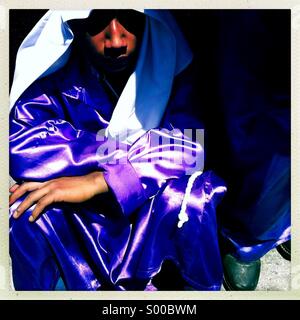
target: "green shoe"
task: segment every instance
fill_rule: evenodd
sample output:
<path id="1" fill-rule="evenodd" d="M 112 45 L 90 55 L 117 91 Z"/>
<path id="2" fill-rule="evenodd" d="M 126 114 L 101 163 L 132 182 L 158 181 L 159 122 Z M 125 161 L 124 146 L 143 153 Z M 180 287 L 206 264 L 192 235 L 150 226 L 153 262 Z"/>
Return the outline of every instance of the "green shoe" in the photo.
<path id="1" fill-rule="evenodd" d="M 256 289 L 258 282 L 260 273 L 261 265 L 260 260 L 256 260 L 248 263 L 240 261 L 230 254 L 226 254 L 223 258 L 224 278 L 223 284 L 226 291 L 252 291 Z"/>

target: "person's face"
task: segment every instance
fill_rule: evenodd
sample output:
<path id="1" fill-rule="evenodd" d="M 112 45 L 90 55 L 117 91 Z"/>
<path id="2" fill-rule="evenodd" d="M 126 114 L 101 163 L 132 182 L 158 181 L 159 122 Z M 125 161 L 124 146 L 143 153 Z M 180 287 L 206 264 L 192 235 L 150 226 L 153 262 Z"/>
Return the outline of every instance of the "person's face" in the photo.
<path id="1" fill-rule="evenodd" d="M 133 65 L 136 56 L 138 45 L 138 41 L 137 36 L 140 30 L 133 30 L 137 27 L 141 28 L 141 25 L 128 25 L 131 29 L 130 31 L 126 28 L 127 24 L 119 21 L 118 16 L 114 17 L 107 14 L 98 19 L 92 17 L 88 26 L 86 34 L 86 38 L 94 61 L 106 71 L 112 73 L 123 71 L 127 69 Z M 103 22 L 101 27 L 100 21 Z M 104 28 L 103 24 L 106 24 Z"/>

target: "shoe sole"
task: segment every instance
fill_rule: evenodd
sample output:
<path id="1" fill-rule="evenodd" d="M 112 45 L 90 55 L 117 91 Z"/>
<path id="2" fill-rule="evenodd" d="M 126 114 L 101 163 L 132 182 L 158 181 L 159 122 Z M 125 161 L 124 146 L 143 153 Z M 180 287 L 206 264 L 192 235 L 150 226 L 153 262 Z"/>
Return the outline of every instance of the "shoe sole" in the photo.
<path id="1" fill-rule="evenodd" d="M 276 247 L 277 250 L 280 255 L 286 260 L 291 261 L 291 251 L 290 251 L 283 246 L 281 245 L 280 245 Z"/>
<path id="2" fill-rule="evenodd" d="M 232 287 L 230 285 L 227 281 L 225 277 L 223 277 L 223 286 L 226 291 L 238 291 L 240 290 L 235 289 Z"/>

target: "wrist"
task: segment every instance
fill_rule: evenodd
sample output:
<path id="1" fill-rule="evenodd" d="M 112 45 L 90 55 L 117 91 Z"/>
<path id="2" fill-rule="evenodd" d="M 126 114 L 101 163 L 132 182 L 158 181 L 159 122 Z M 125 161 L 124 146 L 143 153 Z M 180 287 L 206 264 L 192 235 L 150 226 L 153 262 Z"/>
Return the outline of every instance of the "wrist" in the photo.
<path id="1" fill-rule="evenodd" d="M 95 187 L 95 195 L 104 193 L 108 192 L 108 186 L 105 180 L 102 172 L 98 171 L 94 172 L 93 171 L 90 175 L 92 179 L 94 187 Z"/>

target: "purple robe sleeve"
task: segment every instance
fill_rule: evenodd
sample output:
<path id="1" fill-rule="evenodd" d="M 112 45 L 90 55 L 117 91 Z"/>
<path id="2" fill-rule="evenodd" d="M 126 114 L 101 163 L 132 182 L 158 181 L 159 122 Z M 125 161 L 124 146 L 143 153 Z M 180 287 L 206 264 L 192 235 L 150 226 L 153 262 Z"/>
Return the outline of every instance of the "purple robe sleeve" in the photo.
<path id="1" fill-rule="evenodd" d="M 43 94 L 30 99 L 21 99 L 13 109 L 10 116 L 10 173 L 14 180 L 19 181 L 43 181 L 63 176 L 83 175 L 95 170 L 99 169 L 96 153 L 98 147 L 95 134 L 85 131 L 76 129 L 72 124 L 65 120 L 61 112 L 59 102 L 53 98 Z"/>
<path id="2" fill-rule="evenodd" d="M 104 174 L 105 179 L 115 195 L 121 207 L 124 214 L 128 215 L 146 200 L 154 196 L 165 186 L 168 180 L 178 178 L 195 171 L 203 169 L 201 158 L 203 158 L 203 150 L 201 145 L 192 141 L 186 137 L 178 130 L 174 130 L 170 131 L 166 129 L 161 130 L 153 129 L 147 132 L 130 147 L 124 164 L 119 164 L 105 165 L 106 172 Z"/>
<path id="3" fill-rule="evenodd" d="M 65 176 L 75 176 L 84 175 L 97 170 L 103 171 L 101 164 L 101 157 L 97 151 L 103 143 L 108 143 L 108 141 L 99 139 L 96 132 L 76 128 L 71 121 L 67 121 L 68 116 L 65 113 L 66 108 L 75 107 L 63 105 L 59 96 L 46 93 L 38 81 L 30 87 L 15 105 L 10 114 L 10 174 L 15 181 L 44 181 Z M 125 146 L 120 145 L 115 155 L 126 152 Z"/>

